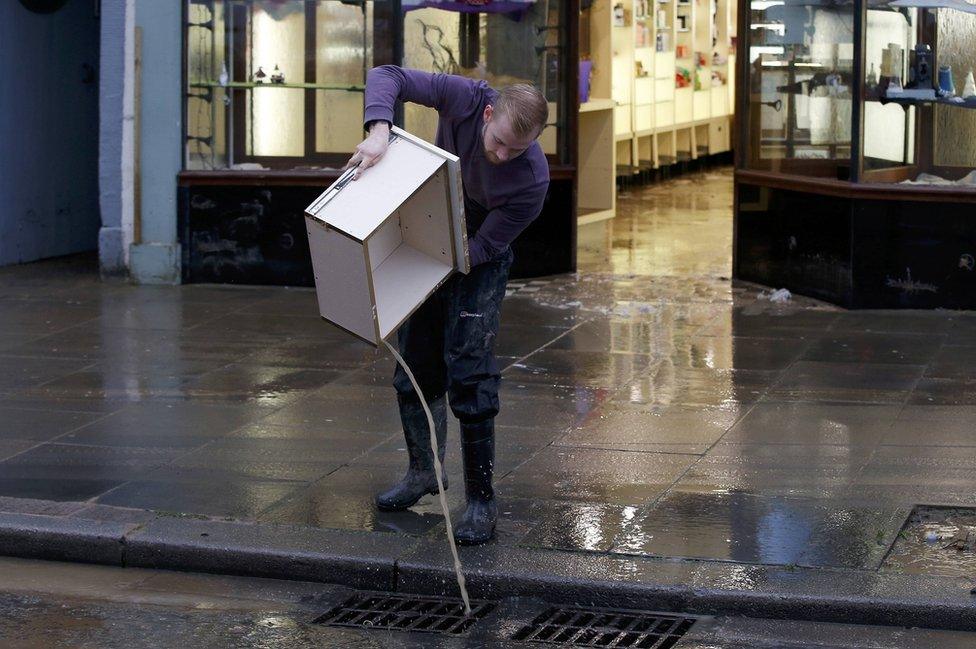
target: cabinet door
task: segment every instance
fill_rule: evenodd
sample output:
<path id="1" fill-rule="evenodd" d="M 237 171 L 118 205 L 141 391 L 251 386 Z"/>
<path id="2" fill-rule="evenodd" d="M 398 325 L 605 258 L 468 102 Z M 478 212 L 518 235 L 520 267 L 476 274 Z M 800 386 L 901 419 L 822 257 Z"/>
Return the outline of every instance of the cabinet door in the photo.
<path id="1" fill-rule="evenodd" d="M 700 121 L 708 119 L 711 114 L 711 94 L 709 90 L 694 91 L 693 113 L 695 121 Z"/>
<path id="2" fill-rule="evenodd" d="M 674 102 L 670 101 L 665 102 L 659 102 L 655 104 L 655 127 L 658 128 L 672 126 L 675 120 L 674 109 Z"/>
<path id="3" fill-rule="evenodd" d="M 655 80 L 650 77 L 642 77 L 635 80 L 635 99 L 634 103 L 637 105 L 643 105 L 653 103 L 654 87 Z"/>
<path id="4" fill-rule="evenodd" d="M 725 85 L 710 88 L 711 98 L 711 116 L 716 117 L 728 115 L 728 89 Z"/>
<path id="5" fill-rule="evenodd" d="M 730 149 L 729 119 L 724 117 L 712 120 L 709 125 L 709 153 L 711 154 L 724 152 Z"/>

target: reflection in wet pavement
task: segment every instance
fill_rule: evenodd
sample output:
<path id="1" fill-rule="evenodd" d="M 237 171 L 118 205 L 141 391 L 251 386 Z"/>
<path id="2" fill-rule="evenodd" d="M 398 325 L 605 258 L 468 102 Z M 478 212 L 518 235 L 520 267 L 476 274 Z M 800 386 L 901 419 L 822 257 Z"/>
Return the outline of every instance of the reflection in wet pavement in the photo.
<path id="1" fill-rule="evenodd" d="M 976 317 L 954 312 L 847 312 L 799 297 L 780 305 L 759 298 L 761 288 L 731 281 L 731 172 L 724 170 L 632 190 L 620 199 L 617 219 L 580 228 L 579 273 L 510 283 L 497 347 L 504 366 L 497 440 L 500 544 L 692 559 L 876 569 L 911 507 L 922 501 L 970 505 L 975 491 Z M 61 500 L 416 536 L 443 534 L 443 520 L 432 497 L 405 514 L 381 514 L 372 506 L 372 495 L 400 476 L 406 465 L 392 387 L 392 359 L 321 321 L 310 289 L 217 286 L 143 287 L 100 282 L 91 259 L 82 257 L 0 269 L 0 496 Z M 456 423 L 451 422 L 447 460 L 452 508 L 464 505 Z"/>

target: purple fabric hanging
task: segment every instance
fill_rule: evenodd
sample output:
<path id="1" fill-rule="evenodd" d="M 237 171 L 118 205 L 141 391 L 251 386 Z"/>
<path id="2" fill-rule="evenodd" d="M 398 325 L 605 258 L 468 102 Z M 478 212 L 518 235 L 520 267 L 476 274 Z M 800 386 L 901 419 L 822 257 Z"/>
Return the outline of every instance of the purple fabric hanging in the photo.
<path id="1" fill-rule="evenodd" d="M 536 0 L 403 0 L 401 5 L 404 12 L 422 8 L 435 8 L 464 13 L 517 13 L 520 19 Z"/>

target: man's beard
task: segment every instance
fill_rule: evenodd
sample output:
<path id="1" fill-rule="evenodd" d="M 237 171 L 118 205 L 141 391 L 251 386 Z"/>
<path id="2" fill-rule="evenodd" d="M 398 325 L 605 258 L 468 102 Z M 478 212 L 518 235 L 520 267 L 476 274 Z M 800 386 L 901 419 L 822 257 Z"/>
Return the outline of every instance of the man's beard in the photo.
<path id="1" fill-rule="evenodd" d="M 485 143 L 486 141 L 486 136 L 487 124 L 484 124 L 482 130 L 482 144 L 483 152 L 485 157 L 491 164 L 498 165 L 502 164 L 502 161 L 495 156 L 492 152 L 489 151 Z"/>

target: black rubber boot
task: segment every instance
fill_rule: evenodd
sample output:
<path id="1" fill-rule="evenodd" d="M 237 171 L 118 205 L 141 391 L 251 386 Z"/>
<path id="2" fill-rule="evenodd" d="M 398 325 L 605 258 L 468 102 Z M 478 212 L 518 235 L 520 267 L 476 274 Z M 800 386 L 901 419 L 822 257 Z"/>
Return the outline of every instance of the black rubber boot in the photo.
<path id="1" fill-rule="evenodd" d="M 402 424 L 409 457 L 409 465 L 405 477 L 390 489 L 376 496 L 376 504 L 379 509 L 385 511 L 401 511 L 413 506 L 426 494 L 438 494 L 438 487 L 434 468 L 433 455 L 430 444 L 429 427 L 426 415 L 419 399 L 406 399 L 398 396 Z M 446 399 L 442 396 L 428 404 L 434 420 L 438 449 L 438 456 L 443 468 L 445 449 L 447 421 Z M 447 478 L 445 470 L 442 474 L 445 491 L 447 488 Z"/>
<path id="2" fill-rule="evenodd" d="M 474 545 L 484 543 L 494 537 L 497 517 L 497 511 L 492 484 L 494 457 L 494 424 L 492 418 L 476 424 L 461 424 L 462 451 L 467 505 L 464 513 L 455 527 L 454 536 L 457 543 L 463 545 Z"/>

